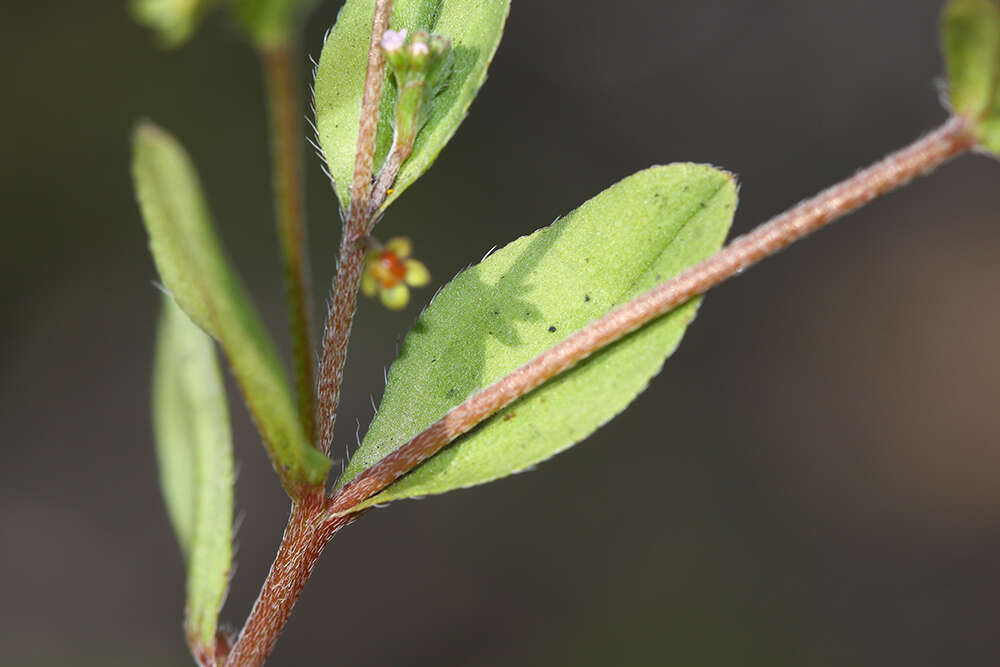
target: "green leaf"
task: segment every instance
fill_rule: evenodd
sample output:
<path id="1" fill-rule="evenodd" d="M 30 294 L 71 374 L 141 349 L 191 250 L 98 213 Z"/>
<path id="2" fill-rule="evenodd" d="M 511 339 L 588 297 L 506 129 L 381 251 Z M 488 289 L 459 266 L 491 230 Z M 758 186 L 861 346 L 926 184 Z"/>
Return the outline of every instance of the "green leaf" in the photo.
<path id="1" fill-rule="evenodd" d="M 618 183 L 562 219 L 512 243 L 462 273 L 441 290 L 408 335 L 391 370 L 381 406 L 363 442 L 338 484 L 342 485 L 413 437 L 462 401 L 501 378 L 592 321 L 718 250 L 725 238 L 737 203 L 736 185 L 732 175 L 703 165 L 678 164 L 649 168 Z M 699 303 L 695 299 L 600 352 L 507 407 L 359 507 L 483 483 L 520 471 L 577 443 L 625 408 L 644 388 L 676 348 Z"/>
<path id="2" fill-rule="evenodd" d="M 948 68 L 951 104 L 956 113 L 972 121 L 977 135 L 984 148 L 1000 155 L 1000 4 L 995 0 L 954 0 L 945 7 L 942 23 L 942 40 Z"/>
<path id="3" fill-rule="evenodd" d="M 214 651 L 218 614 L 226 594 L 232 558 L 232 543 L 234 478 L 232 440 L 224 386 L 212 340 L 179 309 L 170 297 L 164 296 L 155 357 L 152 401 L 155 441 L 163 496 L 187 565 L 187 601 L 185 615 L 185 630 L 190 643 Z"/>
<path id="4" fill-rule="evenodd" d="M 235 0 L 234 11 L 239 23 L 245 30 L 253 43 L 260 47 L 271 48 L 284 44 L 290 39 L 297 37 L 300 22 L 306 11 L 315 4 L 315 0 Z"/>
<path id="5" fill-rule="evenodd" d="M 162 45 L 169 47 L 176 47 L 186 42 L 200 25 L 203 15 L 212 7 L 219 4 L 220 0 L 131 0 L 130 5 L 131 13 L 137 22 L 158 32 Z"/>
<path id="6" fill-rule="evenodd" d="M 299 420 L 286 377 L 277 353 L 245 290 L 222 251 L 195 171 L 185 151 L 172 136 L 151 123 L 141 123 L 134 133 L 133 177 L 154 260 L 164 285 L 194 322 L 220 343 L 227 356 L 277 472 L 289 494 L 296 498 L 302 485 L 323 484 L 330 461 L 313 448 Z"/>
<path id="7" fill-rule="evenodd" d="M 452 41 L 455 56 L 450 75 L 434 102 L 430 117 L 419 134 L 413 151 L 400 170 L 392 193 L 382 207 L 382 211 L 428 169 L 444 146 L 454 134 L 486 77 L 486 71 L 499 43 L 509 8 L 509 0 L 396 0 L 391 25 L 392 29 L 425 30 L 441 34 Z M 347 0 L 323 47 L 314 85 L 318 137 L 343 210 L 348 208 L 359 130 L 360 114 L 374 6 L 370 0 Z M 395 82 L 388 76 L 381 108 L 375 164 L 376 172 L 390 148 L 396 95 Z"/>

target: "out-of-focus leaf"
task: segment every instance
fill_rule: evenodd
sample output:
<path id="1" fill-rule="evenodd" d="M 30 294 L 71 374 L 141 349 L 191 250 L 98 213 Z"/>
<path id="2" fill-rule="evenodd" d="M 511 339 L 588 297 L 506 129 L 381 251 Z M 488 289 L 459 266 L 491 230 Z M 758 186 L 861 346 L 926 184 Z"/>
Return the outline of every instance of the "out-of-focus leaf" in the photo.
<path id="1" fill-rule="evenodd" d="M 486 71 L 499 43 L 509 8 L 509 0 L 396 0 L 390 27 L 396 30 L 407 29 L 411 32 L 422 28 L 450 39 L 455 53 L 450 75 L 434 101 L 429 118 L 418 135 L 413 152 L 403 164 L 393 189 L 382 208 L 386 207 L 427 170 L 461 123 L 486 76 Z M 334 182 L 342 208 L 348 208 L 359 131 L 361 106 L 374 7 L 370 0 L 347 0 L 323 47 L 314 85 L 318 139 Z M 388 76 L 381 108 L 375 164 L 377 172 L 391 145 L 396 90 L 393 78 Z"/>
<path id="2" fill-rule="evenodd" d="M 948 67 L 951 104 L 955 112 L 973 122 L 975 131 L 983 147 L 995 154 L 1000 154 L 1000 4 L 995 0 L 952 0 L 945 8 L 942 23 L 942 40 Z"/>
<path id="3" fill-rule="evenodd" d="M 156 349 L 152 401 L 155 441 L 163 495 L 187 566 L 187 600 L 185 614 L 185 631 L 192 648 L 214 652 L 217 618 L 227 590 L 232 557 L 233 494 L 234 480 L 232 442 L 224 385 L 215 354 L 213 341 L 175 305 L 172 298 L 164 296 Z"/>
<path id="4" fill-rule="evenodd" d="M 132 14 L 136 21 L 156 31 L 164 45 L 170 47 L 179 46 L 188 40 L 199 26 L 205 12 L 214 6 L 219 4 L 220 0 L 133 0 L 130 4 Z"/>
<path id="5" fill-rule="evenodd" d="M 265 48 L 278 46 L 297 36 L 302 16 L 315 4 L 316 0 L 235 0 L 234 9 L 238 21 L 256 45 Z"/>
<path id="6" fill-rule="evenodd" d="M 517 240 L 461 274 L 442 289 L 409 333 L 391 370 L 381 406 L 362 443 L 338 484 L 342 485 L 413 437 L 454 407 L 592 321 L 718 250 L 726 237 L 738 198 L 732 175 L 704 165 L 676 164 L 647 169 L 619 182 L 556 223 Z M 695 299 L 605 349 L 507 407 L 359 507 L 480 484 L 524 469 L 577 443 L 624 409 L 647 385 L 679 343 L 699 304 Z"/>
<path id="7" fill-rule="evenodd" d="M 134 133 L 133 177 L 153 256 L 162 281 L 180 306 L 199 327 L 219 341 L 227 356 L 277 472 L 289 494 L 296 497 L 302 485 L 317 485 L 324 481 L 330 461 L 312 446 L 299 420 L 284 371 L 276 351 L 243 287 L 224 254 L 215 233 L 196 173 L 185 151 L 173 137 L 151 123 L 141 123 Z"/>

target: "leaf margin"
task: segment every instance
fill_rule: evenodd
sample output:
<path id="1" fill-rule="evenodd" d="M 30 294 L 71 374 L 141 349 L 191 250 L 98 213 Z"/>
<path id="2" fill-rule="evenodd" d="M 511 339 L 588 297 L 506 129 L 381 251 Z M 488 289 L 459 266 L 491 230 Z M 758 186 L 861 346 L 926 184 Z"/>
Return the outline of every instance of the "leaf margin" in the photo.
<path id="1" fill-rule="evenodd" d="M 233 524 L 235 479 L 232 438 L 225 388 L 213 341 L 179 308 L 170 296 L 163 295 L 157 334 L 151 399 L 155 445 L 161 489 L 185 562 L 187 572 L 184 629 L 189 644 L 194 652 L 214 654 L 219 613 L 227 594 L 233 554 L 231 534 Z"/>
<path id="2" fill-rule="evenodd" d="M 315 118 L 316 140 L 342 210 L 346 211 L 349 205 L 371 28 L 374 4 L 358 0 L 347 0 L 325 39 L 315 71 L 312 89 Z M 485 80 L 488 68 L 499 46 L 510 8 L 510 0 L 493 0 L 502 12 L 494 17 L 493 35 L 482 40 L 482 55 L 468 72 L 457 102 L 446 108 L 436 103 L 425 126 L 418 135 L 413 151 L 401 168 L 390 194 L 378 209 L 378 216 L 429 169 L 445 146 L 453 138 Z M 422 0 L 396 0 L 390 25 L 393 30 L 427 28 L 436 29 L 443 19 L 447 29 L 454 20 L 460 28 L 463 2 L 480 10 L 486 3 L 471 3 L 467 0 L 438 0 L 429 4 Z M 375 167 L 376 172 L 388 151 L 395 100 L 392 78 L 386 71 L 386 83 L 380 108 Z M 468 34 L 444 34 L 453 41 L 454 49 L 466 47 Z M 436 102 L 449 94 L 447 81 Z"/>
<path id="3" fill-rule="evenodd" d="M 196 169 L 186 151 L 175 137 L 149 120 L 138 123 L 134 129 L 132 174 L 143 221 L 148 234 L 150 250 L 163 284 L 190 319 L 221 344 L 280 481 L 293 499 L 305 488 L 324 484 L 331 461 L 312 446 L 299 420 L 288 380 L 276 349 L 247 292 L 225 254 L 216 233 Z"/>
<path id="4" fill-rule="evenodd" d="M 374 505 L 408 497 L 420 497 L 483 483 L 509 475 L 547 459 L 581 441 L 591 433 L 619 413 L 637 397 L 675 349 L 696 311 L 700 297 L 686 303 L 613 344 L 604 348 L 580 364 L 537 388 L 476 426 L 474 430 L 459 437 L 452 443 L 377 494 L 339 513 L 351 513 Z M 500 420 L 504 421 L 525 402 L 544 393 L 550 387 L 564 381 L 599 356 L 608 354 L 617 347 L 623 346 L 634 337 L 669 322 L 672 318 L 681 321 L 676 340 L 666 345 L 665 351 L 653 369 L 624 403 L 605 418 L 571 441 L 557 447 L 542 456 L 499 474 L 461 484 L 454 484 L 445 488 L 433 488 L 429 486 L 414 489 L 413 480 L 435 465 L 435 460 L 440 461 L 442 456 L 481 434 L 488 426 Z M 680 169 L 708 170 L 722 177 L 717 193 L 723 193 L 723 199 L 711 204 L 714 208 L 720 201 L 724 220 L 706 247 L 700 248 L 701 255 L 689 259 L 671 269 L 674 274 L 716 251 L 724 241 L 736 208 L 738 191 L 734 175 L 707 165 L 698 165 L 690 163 L 676 163 L 643 170 L 622 180 L 586 202 L 568 216 L 527 236 L 517 240 L 492 254 L 490 258 L 498 257 L 512 247 L 556 226 L 617 188 L 623 187 L 633 179 L 659 170 Z M 363 458 L 366 442 L 362 442 L 362 447 L 355 453 L 337 484 L 337 488 L 341 488 L 365 468 L 375 464 L 374 460 Z M 408 341 L 404 341 L 399 357 L 391 370 L 383 402 L 365 438 L 367 442 L 375 430 L 386 401 L 390 400 L 394 374 L 398 370 L 397 363 L 404 358 Z M 449 287 L 456 283 L 464 274 L 484 264 L 484 261 L 459 275 L 439 292 L 434 301 L 424 312 L 407 339 L 411 338 L 428 312 L 434 309 L 439 299 L 446 298 Z M 408 438 L 381 453 L 380 459 L 399 448 Z M 647 285 L 651 288 L 659 283 L 662 276 L 657 276 L 657 280 Z M 407 393 L 417 396 L 421 394 L 411 387 Z M 689 243 L 692 237 L 686 237 L 682 242 Z M 706 201 L 701 201 L 701 208 L 705 209 Z M 423 429 L 419 427 L 410 437 Z"/>

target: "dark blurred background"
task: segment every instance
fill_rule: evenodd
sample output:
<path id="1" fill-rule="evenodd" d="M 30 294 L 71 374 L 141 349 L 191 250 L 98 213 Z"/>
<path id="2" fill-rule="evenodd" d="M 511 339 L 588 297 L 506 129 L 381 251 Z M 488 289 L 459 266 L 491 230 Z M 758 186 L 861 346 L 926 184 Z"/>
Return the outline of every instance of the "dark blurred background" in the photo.
<path id="1" fill-rule="evenodd" d="M 1000 254 L 1000 164 L 978 156 L 963 158 L 712 292 L 681 348 L 629 411 L 582 444 L 533 471 L 494 484 L 378 511 L 338 535 L 320 564 L 273 656 L 274 665 L 983 665 L 1000 663 L 1000 472 L 998 258 Z M 146 115 L 179 135 L 200 168 L 222 235 L 285 352 L 288 348 L 273 224 L 261 81 L 253 54 L 224 19 L 214 18 L 179 52 L 161 52 L 118 3 L 8 2 L 0 28 L 5 156 L 0 168 L 5 238 L 0 244 L 0 572 L 0 654 L 9 665 L 190 665 L 181 635 L 183 568 L 158 492 L 148 413 L 148 388 L 158 295 L 128 173 L 130 127 Z M 550 222 L 616 181 L 653 163 L 707 161 L 739 173 L 743 193 L 733 232 L 740 233 L 941 123 L 936 0 L 750 2 L 720 1 L 515 2 L 500 53 L 467 121 L 430 172 L 391 209 L 380 234 L 410 234 L 436 280 L 402 315 L 363 302 L 352 347 L 337 450 L 353 443 L 355 418 L 365 425 L 382 387 L 382 369 L 433 289 L 489 249 Z M 289 509 L 241 403 L 232 401 L 238 455 L 239 565 L 223 618 L 242 622 L 274 554 Z M 339 227 L 333 196 L 313 158 L 308 165 L 314 281 L 323 300 L 334 266 Z M 315 57 L 341 3 L 330 0 L 312 15 L 303 49 Z"/>

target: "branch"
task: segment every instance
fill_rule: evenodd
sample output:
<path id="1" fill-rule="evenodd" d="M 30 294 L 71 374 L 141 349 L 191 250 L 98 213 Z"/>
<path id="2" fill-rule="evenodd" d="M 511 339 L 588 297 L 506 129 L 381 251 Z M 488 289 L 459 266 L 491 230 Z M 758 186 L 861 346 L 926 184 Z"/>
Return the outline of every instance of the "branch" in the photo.
<path id="1" fill-rule="evenodd" d="M 711 257 L 677 275 L 585 327 L 456 407 L 411 440 L 361 473 L 333 496 L 329 508 L 331 515 L 346 514 L 356 505 L 377 493 L 461 435 L 528 392 L 602 348 L 753 265 L 831 222 L 971 149 L 977 143 L 966 120 L 954 116 L 937 130 L 844 181 L 803 202 L 731 243 Z"/>
<path id="2" fill-rule="evenodd" d="M 323 339 L 323 354 L 319 368 L 316 406 L 317 444 L 324 453 L 329 453 L 347 346 L 355 310 L 364 254 L 359 240 L 372 227 L 372 218 L 369 214 L 375 139 L 383 82 L 381 40 L 392 12 L 392 0 L 377 0 L 373 18 L 373 25 L 362 105 L 356 161 L 349 210 L 345 221 L 336 277 Z M 325 490 L 321 487 L 304 492 L 293 502 L 291 514 L 274 562 L 247 620 L 225 663 L 227 667 L 256 667 L 264 663 L 281 633 L 301 592 L 325 546 L 337 531 L 355 520 L 360 513 L 347 517 L 333 517 L 325 509 Z"/>
<path id="3" fill-rule="evenodd" d="M 296 40 L 285 40 L 280 45 L 260 52 L 268 100 L 273 162 L 273 178 L 276 201 L 278 235 L 282 254 L 292 338 L 297 401 L 300 419 L 311 442 L 316 443 L 314 415 L 315 406 L 314 351 L 311 329 L 311 289 L 309 271 L 308 244 L 305 216 L 301 120 L 302 110 L 298 61 L 292 54 L 297 52 Z"/>
<path id="4" fill-rule="evenodd" d="M 365 251 L 359 242 L 360 238 L 369 232 L 374 223 L 370 210 L 370 202 L 376 133 L 383 85 L 383 57 L 381 47 L 382 36 L 388 25 L 392 10 L 392 0 L 378 0 L 375 8 L 362 107 L 355 167 L 349 208 L 344 226 L 334 285 L 323 338 L 323 352 L 319 368 L 318 387 L 317 418 L 320 449 L 329 455 L 348 344 L 356 307 Z"/>

